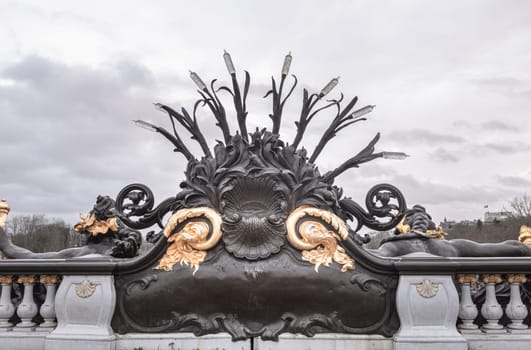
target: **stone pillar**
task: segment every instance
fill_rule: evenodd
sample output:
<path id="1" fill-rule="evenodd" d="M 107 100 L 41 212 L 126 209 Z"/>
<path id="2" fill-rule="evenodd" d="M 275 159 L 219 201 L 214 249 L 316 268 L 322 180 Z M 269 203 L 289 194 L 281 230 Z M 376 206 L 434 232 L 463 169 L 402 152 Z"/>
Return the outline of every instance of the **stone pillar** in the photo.
<path id="1" fill-rule="evenodd" d="M 10 208 L 5 199 L 1 199 L 0 202 L 0 228 L 6 230 L 6 225 L 7 217 L 10 211 Z M 2 251 L 0 251 L 0 260 L 4 259 L 6 258 Z"/>
<path id="2" fill-rule="evenodd" d="M 115 350 L 116 338 L 110 325 L 115 308 L 116 296 L 113 276 L 97 275 L 92 276 L 64 276 L 57 292 L 55 300 L 55 306 L 58 326 L 45 339 L 45 350 L 62 350 L 66 349 L 87 350 Z"/>
<path id="3" fill-rule="evenodd" d="M 40 314 L 45 321 L 39 325 L 40 328 L 49 329 L 56 327 L 57 323 L 56 322 L 55 301 L 56 291 L 56 285 L 58 281 L 58 276 L 54 275 L 41 275 L 40 278 L 40 283 L 44 285 L 46 289 L 46 298 L 40 309 Z"/>
<path id="4" fill-rule="evenodd" d="M 0 298 L 0 331 L 4 331 L 11 330 L 13 325 L 8 321 L 14 314 L 15 308 L 11 300 L 11 292 L 12 286 L 13 276 L 9 275 L 0 276 L 1 291 Z"/>
<path id="5" fill-rule="evenodd" d="M 486 282 L 486 298 L 485 302 L 481 308 L 481 315 L 488 321 L 482 327 L 482 331 L 489 333 L 506 333 L 502 325 L 498 323 L 499 319 L 503 316 L 503 310 L 501 306 L 497 301 L 495 289 L 495 285 L 503 281 L 500 274 L 487 274 L 482 276 L 484 284 Z"/>
<path id="6" fill-rule="evenodd" d="M 473 323 L 477 316 L 479 312 L 477 307 L 474 303 L 471 296 L 471 284 L 477 281 L 477 276 L 474 274 L 461 274 L 457 276 L 457 280 L 461 287 L 461 300 L 459 310 L 459 317 L 462 321 L 457 327 L 462 331 L 471 331 L 478 330 L 478 326 Z"/>
<path id="7" fill-rule="evenodd" d="M 527 317 L 528 313 L 527 307 L 523 303 L 521 298 L 520 289 L 520 285 L 526 282 L 526 276 L 523 274 L 509 274 L 507 277 L 508 282 L 511 284 L 510 289 L 510 301 L 506 308 L 506 313 L 507 317 L 512 321 L 507 327 L 509 332 L 512 332 L 520 330 L 527 330 L 529 326 L 523 324 L 523 320 Z"/>
<path id="8" fill-rule="evenodd" d="M 17 282 L 23 284 L 24 286 L 23 298 L 21 303 L 17 309 L 17 314 L 20 318 L 21 322 L 16 325 L 15 330 L 33 330 L 36 325 L 33 321 L 33 318 L 37 315 L 38 309 L 36 304 L 34 300 L 33 292 L 34 284 L 37 278 L 33 275 L 22 275 L 18 277 Z"/>
<path id="9" fill-rule="evenodd" d="M 427 345 L 430 349 L 447 350 L 467 350 L 466 341 L 456 329 L 456 325 L 459 308 L 459 300 L 452 276 L 430 275 L 426 276 L 418 275 L 401 275 L 396 296 L 397 309 L 401 325 L 400 329 L 394 338 L 394 350 L 426 349 Z"/>

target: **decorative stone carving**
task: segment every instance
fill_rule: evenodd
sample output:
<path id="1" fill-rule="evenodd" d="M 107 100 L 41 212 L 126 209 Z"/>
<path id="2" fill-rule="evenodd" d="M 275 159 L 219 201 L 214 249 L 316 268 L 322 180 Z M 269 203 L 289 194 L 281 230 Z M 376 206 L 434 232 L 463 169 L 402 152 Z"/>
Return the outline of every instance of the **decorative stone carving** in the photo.
<path id="1" fill-rule="evenodd" d="M 488 333 L 496 333 L 503 330 L 503 326 L 499 324 L 499 320 L 503 315 L 503 310 L 501 306 L 498 302 L 496 296 L 495 288 L 495 284 L 500 283 L 503 281 L 500 274 L 487 274 L 482 276 L 483 281 L 486 283 L 485 291 L 486 289 L 486 297 L 485 302 L 481 308 L 481 315 L 488 321 L 482 327 L 483 330 Z"/>
<path id="2" fill-rule="evenodd" d="M 40 283 L 45 285 L 46 291 L 46 298 L 40 309 L 40 314 L 45 321 L 38 326 L 44 328 L 52 328 L 57 325 L 56 320 L 55 304 L 56 286 L 60 278 L 56 275 L 41 275 L 39 279 Z"/>
<path id="3" fill-rule="evenodd" d="M 420 295 L 425 298 L 431 298 L 438 294 L 438 290 L 439 292 L 439 287 L 437 283 L 435 283 L 428 279 L 424 279 L 424 280 L 416 285 L 416 289 L 419 295 Z"/>
<path id="4" fill-rule="evenodd" d="M 459 310 L 459 317 L 462 322 L 458 326 L 459 329 L 464 330 L 473 330 L 479 327 L 473 323 L 477 316 L 479 312 L 477 307 L 474 303 L 471 296 L 471 284 L 476 282 L 478 280 L 477 275 L 473 274 L 460 274 L 457 278 L 458 283 L 461 285 L 461 298 Z"/>
<path id="5" fill-rule="evenodd" d="M 511 283 L 510 290 L 510 301 L 506 307 L 506 313 L 507 317 L 511 320 L 511 323 L 507 326 L 510 331 L 519 330 L 524 330 L 528 328 L 528 325 L 523 324 L 523 320 L 527 317 L 528 313 L 527 307 L 523 304 L 520 292 L 521 284 L 525 283 L 528 280 L 524 274 L 509 274 L 507 277 L 507 281 Z"/>
<path id="6" fill-rule="evenodd" d="M 12 286 L 13 276 L 9 275 L 0 276 L 1 291 L 0 298 L 0 329 L 5 330 L 12 328 L 12 323 L 9 322 L 10 318 L 14 315 L 15 308 L 11 300 L 11 292 Z"/>
<path id="7" fill-rule="evenodd" d="M 458 294 L 453 279 L 449 276 L 439 275 L 401 275 L 396 295 L 396 306 L 400 320 L 400 329 L 394 336 L 394 350 L 442 349 L 447 350 L 467 350 L 466 339 L 456 330 L 456 324 L 459 307 Z M 418 292 L 418 288 L 423 285 L 431 286 L 437 285 L 439 292 L 430 298 L 423 297 Z"/>
<path id="8" fill-rule="evenodd" d="M 96 290 L 97 286 L 90 281 L 88 280 L 84 280 L 75 285 L 75 291 L 77 296 L 81 298 L 88 298 L 93 295 Z"/>
<path id="9" fill-rule="evenodd" d="M 33 328 L 36 324 L 32 320 L 37 314 L 38 310 L 37 306 L 34 300 L 33 292 L 34 284 L 36 281 L 36 276 L 32 275 L 23 275 L 19 276 L 17 282 L 24 284 L 23 298 L 20 304 L 17 309 L 17 314 L 20 318 L 21 322 L 16 325 L 16 327 L 23 328 Z"/>

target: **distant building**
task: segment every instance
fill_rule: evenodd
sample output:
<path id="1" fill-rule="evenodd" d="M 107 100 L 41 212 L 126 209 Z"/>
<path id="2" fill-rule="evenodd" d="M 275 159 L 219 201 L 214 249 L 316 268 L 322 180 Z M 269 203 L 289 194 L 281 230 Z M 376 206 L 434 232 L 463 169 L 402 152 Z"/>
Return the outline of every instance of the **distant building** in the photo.
<path id="1" fill-rule="evenodd" d="M 443 231 L 453 228 L 457 223 L 456 221 L 452 220 L 447 220 L 447 218 L 445 217 L 443 222 L 440 223 L 441 228 L 442 226 Z"/>
<path id="2" fill-rule="evenodd" d="M 487 211 L 484 215 L 484 222 L 486 223 L 490 223 L 503 221 L 511 217 L 511 213 L 506 211 L 495 212 L 491 212 Z"/>

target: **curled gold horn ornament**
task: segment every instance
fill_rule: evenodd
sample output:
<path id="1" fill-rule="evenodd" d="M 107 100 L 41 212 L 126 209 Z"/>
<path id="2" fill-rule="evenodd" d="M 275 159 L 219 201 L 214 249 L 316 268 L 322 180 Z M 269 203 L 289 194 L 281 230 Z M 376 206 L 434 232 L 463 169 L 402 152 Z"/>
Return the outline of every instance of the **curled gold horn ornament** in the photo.
<path id="1" fill-rule="evenodd" d="M 189 208 L 179 210 L 171 216 L 163 231 L 164 236 L 168 238 L 168 242 L 172 243 L 167 249 L 165 254 L 160 261 L 156 269 L 161 269 L 167 271 L 171 271 L 176 263 L 189 266 L 194 269 L 194 275 L 206 256 L 206 251 L 214 247 L 219 241 L 222 235 L 221 230 L 222 219 L 216 211 L 207 207 L 200 207 L 198 208 Z M 175 234 L 174 230 L 185 221 L 189 221 Z M 203 220 L 193 220 L 202 217 L 206 219 L 210 222 L 208 223 Z"/>
<path id="2" fill-rule="evenodd" d="M 329 211 L 307 206 L 301 206 L 292 212 L 289 216 L 286 221 L 287 234 L 289 242 L 296 248 L 302 250 L 302 259 L 315 265 L 315 269 L 317 273 L 320 265 L 329 266 L 332 260 L 343 266 L 340 271 L 345 272 L 354 268 L 355 261 L 347 255 L 345 251 L 338 243 L 341 240 L 345 240 L 348 236 L 349 231 L 345 222 L 336 215 Z M 300 223 L 303 218 L 309 218 Z M 325 224 L 329 226 L 332 230 L 326 227 Z"/>

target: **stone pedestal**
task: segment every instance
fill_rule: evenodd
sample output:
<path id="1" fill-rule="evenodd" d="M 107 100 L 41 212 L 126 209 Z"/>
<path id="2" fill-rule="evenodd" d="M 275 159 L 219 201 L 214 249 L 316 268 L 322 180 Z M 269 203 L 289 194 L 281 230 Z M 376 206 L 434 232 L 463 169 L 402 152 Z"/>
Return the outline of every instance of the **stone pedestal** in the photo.
<path id="1" fill-rule="evenodd" d="M 57 321 L 57 328 L 46 337 L 45 350 L 64 350 L 68 349 L 87 350 L 115 350 L 116 337 L 110 325 L 115 306 L 116 298 L 113 276 L 64 276 L 56 295 L 55 305 Z"/>
<path id="2" fill-rule="evenodd" d="M 442 350 L 467 350 L 466 340 L 457 332 L 456 323 L 459 310 L 459 298 L 451 276 L 440 276 L 436 275 L 428 276 L 404 275 L 400 277 L 396 298 L 401 327 L 394 339 L 394 350 L 425 350 L 426 348 Z"/>
<path id="3" fill-rule="evenodd" d="M 296 350 L 393 350 L 393 342 L 391 338 L 386 338 L 379 335 L 363 335 L 341 334 L 318 334 L 312 337 L 307 337 L 303 335 L 281 334 L 278 342 L 270 341 L 264 341 L 257 338 L 254 341 L 254 350 L 281 350 L 285 349 Z"/>

